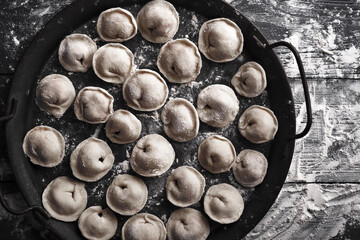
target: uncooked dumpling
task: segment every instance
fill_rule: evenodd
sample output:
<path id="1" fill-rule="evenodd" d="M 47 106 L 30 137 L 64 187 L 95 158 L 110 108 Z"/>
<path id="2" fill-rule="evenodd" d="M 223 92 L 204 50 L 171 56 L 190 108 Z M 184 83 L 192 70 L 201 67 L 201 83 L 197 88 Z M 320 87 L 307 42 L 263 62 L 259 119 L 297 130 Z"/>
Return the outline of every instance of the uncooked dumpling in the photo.
<path id="1" fill-rule="evenodd" d="M 142 213 L 131 217 L 125 223 L 122 228 L 122 240 L 166 240 L 166 230 L 163 222 L 156 216 L 152 214 L 146 213 Z"/>
<path id="2" fill-rule="evenodd" d="M 62 176 L 53 180 L 45 189 L 42 195 L 42 202 L 45 209 L 52 217 L 56 219 L 61 221 L 68 222 L 76 221 L 85 209 L 87 204 L 87 193 L 85 189 L 85 184 L 66 176 Z"/>
<path id="3" fill-rule="evenodd" d="M 37 126 L 32 129 L 28 131 L 23 141 L 23 145 L 22 145 L 24 153 L 28 156 L 33 164 L 39 165 L 45 167 L 53 167 L 59 164 L 62 160 L 64 156 L 65 152 L 65 141 L 63 137 L 60 132 L 53 128 L 46 126 Z"/>
<path id="4" fill-rule="evenodd" d="M 278 122 L 276 117 L 272 111 L 268 108 L 256 105 L 254 105 L 245 110 L 245 111 L 240 118 L 238 124 L 238 129 L 242 135 L 248 140 L 254 143 L 263 143 L 272 140 L 275 136 L 278 129 Z"/>
<path id="5" fill-rule="evenodd" d="M 90 38 L 86 35 L 82 34 L 72 34 L 65 37 L 60 44 L 59 50 L 58 55 L 59 53 L 59 60 L 62 66 L 67 70 L 71 72 L 87 72 L 88 68 L 92 66 L 92 61 L 93 55 L 97 49 L 96 43 Z"/>

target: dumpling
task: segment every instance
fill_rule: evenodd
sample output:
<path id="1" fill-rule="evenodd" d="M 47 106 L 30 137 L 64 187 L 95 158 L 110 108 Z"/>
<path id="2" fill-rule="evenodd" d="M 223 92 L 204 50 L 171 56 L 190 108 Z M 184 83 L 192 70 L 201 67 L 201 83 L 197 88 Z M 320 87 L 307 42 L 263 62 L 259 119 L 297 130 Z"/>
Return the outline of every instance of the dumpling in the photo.
<path id="1" fill-rule="evenodd" d="M 207 239 L 210 233 L 210 227 L 208 221 L 204 215 L 200 211 L 190 208 L 183 208 L 172 212 L 168 220 L 166 225 L 167 235 L 169 240 L 186 240 L 190 239 L 203 240 Z"/>
<path id="2" fill-rule="evenodd" d="M 141 35 L 147 40 L 154 43 L 164 43 L 172 39 L 178 30 L 179 26 L 179 16 L 176 10 L 172 4 L 167 1 L 161 0 L 155 0 L 145 4 L 138 14 L 136 19 Z"/>
<path id="3" fill-rule="evenodd" d="M 247 62 L 238 69 L 238 70 L 231 80 L 231 83 L 234 87 L 237 93 L 241 95 L 246 97 L 251 98 L 258 96 L 263 92 L 267 85 L 266 75 L 264 70 L 261 65 L 255 62 Z"/>
<path id="4" fill-rule="evenodd" d="M 164 107 L 161 113 L 161 119 L 164 125 L 164 130 L 167 136 L 176 141 L 181 142 L 189 141 L 197 136 L 199 128 L 199 123 L 198 116 L 197 112 L 195 108 L 190 102 L 185 99 L 181 98 L 176 98 L 169 101 Z"/>
<path id="5" fill-rule="evenodd" d="M 125 110 L 116 110 L 110 117 L 107 121 L 105 128 L 106 136 L 114 143 L 120 144 L 124 144 L 132 142 L 136 140 L 139 136 L 141 132 L 142 125 L 139 119 L 134 115 L 130 112 Z"/>
<path id="6" fill-rule="evenodd" d="M 204 140 L 200 145 L 198 149 L 198 159 L 202 167 L 211 172 L 212 173 L 221 173 L 227 171 L 231 168 L 235 161 L 236 157 L 236 152 L 234 147 L 232 143 L 227 139 L 219 135 L 212 135 Z"/>
<path id="7" fill-rule="evenodd" d="M 60 62 L 63 67 L 68 71 L 73 72 L 86 72 L 92 65 L 92 61 L 93 55 L 97 49 L 96 43 L 90 38 L 86 35 L 82 34 L 72 34 L 65 37 L 60 44 L 58 53 Z"/>
<path id="8" fill-rule="evenodd" d="M 145 136 L 138 141 L 133 150 L 131 155 L 130 162 L 132 169 L 137 173 L 142 176 L 149 177 L 158 176 L 162 174 L 168 170 L 171 166 L 175 158 L 175 152 L 172 146 L 163 136 L 156 134 L 151 134 L 146 136 Z"/>
<path id="9" fill-rule="evenodd" d="M 238 57 L 242 53 L 243 47 L 243 36 L 241 31 L 237 24 L 230 20 L 226 18 L 217 18 L 208 21 L 204 23 L 201 27 L 199 34 L 199 38 L 198 43 L 200 51 L 210 60 L 216 62 L 226 62 L 231 61 Z"/>
<path id="10" fill-rule="evenodd" d="M 113 112 L 113 103 L 114 99 L 107 91 L 101 88 L 97 87 L 85 87 L 79 92 L 75 100 L 74 107 L 74 111 L 76 116 L 79 120 L 84 121 L 88 123 L 93 124 L 105 123 L 110 116 Z"/>
<path id="11" fill-rule="evenodd" d="M 145 69 L 141 69 L 143 70 L 138 70 L 126 80 L 123 86 L 123 96 L 128 106 L 136 110 L 143 111 L 153 111 L 158 109 L 163 106 L 167 98 L 168 94 L 168 88 L 166 83 L 162 77 L 157 73 L 151 70 Z"/>
<path id="12" fill-rule="evenodd" d="M 241 151 L 237 158 L 233 167 L 233 172 L 236 180 L 242 185 L 246 187 L 254 187 L 262 183 L 267 171 L 268 163 L 266 157 L 260 152 L 254 150 L 246 149 Z"/>
<path id="13" fill-rule="evenodd" d="M 166 240 L 166 229 L 163 222 L 156 216 L 152 214 L 146 213 L 142 213 L 131 217 L 126 221 L 122 228 L 122 240 Z"/>
<path id="14" fill-rule="evenodd" d="M 198 96 L 197 103 L 197 109 L 199 116 L 200 120 L 205 123 L 214 127 L 224 127 L 228 125 L 233 122 L 239 110 L 239 101 L 236 96 L 234 91 L 229 87 L 225 85 L 219 84 L 213 84 L 203 89 Z"/>
<path id="15" fill-rule="evenodd" d="M 113 165 L 114 161 L 114 156 L 110 148 L 107 143 L 100 139 L 90 137 L 79 144 L 72 153 L 70 159 L 70 164 L 72 171 L 73 175 L 79 179 L 88 182 L 92 182 L 96 181 L 100 179 L 107 174 Z"/>
<path id="16" fill-rule="evenodd" d="M 33 164 L 39 165 L 43 167 L 53 167 L 59 164 L 62 160 L 65 154 L 65 141 L 63 137 L 60 132 L 53 128 L 46 126 L 37 126 L 32 129 L 28 131 L 24 138 L 22 147 L 24 152 L 30 159 Z"/>
<path id="17" fill-rule="evenodd" d="M 114 211 L 122 215 L 130 216 L 135 214 L 139 212 L 145 205 L 147 200 L 148 192 L 147 187 L 143 181 L 138 177 L 126 174 L 121 174 L 116 176 L 111 184 L 107 189 L 106 198 L 107 205 Z"/>
<path id="18" fill-rule="evenodd" d="M 42 195 L 42 202 L 45 209 L 52 217 L 56 219 L 61 221 L 68 222 L 76 221 L 85 209 L 87 204 L 87 193 L 85 189 L 85 184 L 66 176 L 62 176 L 53 180 L 45 189 Z"/>
<path id="19" fill-rule="evenodd" d="M 97 31 L 99 35 L 103 40 L 111 42 L 122 42 L 128 40 L 132 38 L 136 35 L 137 31 L 137 26 L 136 21 L 132 14 L 128 11 L 124 9 L 118 7 L 116 8 L 111 8 L 107 10 L 102 12 L 99 16 L 97 23 Z"/>
<path id="20" fill-rule="evenodd" d="M 187 166 L 181 166 L 174 170 L 171 174 L 167 179 L 166 186 L 166 192 L 168 200 L 175 205 L 181 207 L 186 207 L 196 203 L 200 200 L 205 188 L 205 179 L 200 172 L 198 172 L 195 168 Z"/>
<path id="21" fill-rule="evenodd" d="M 108 208 L 104 209 L 100 206 L 92 206 L 85 210 L 80 216 L 78 222 L 78 226 L 81 232 L 84 237 L 90 240 L 107 240 L 111 238 L 115 235 L 118 225 L 117 219 L 114 213 Z"/>
<path id="22" fill-rule="evenodd" d="M 186 83 L 194 81 L 200 73 L 201 68 L 202 64 L 201 56 L 195 44 L 190 41 L 186 39 L 177 39 L 172 41 L 168 42 L 161 47 L 157 60 L 157 65 L 160 71 L 170 82 L 175 83 Z"/>
<path id="23" fill-rule="evenodd" d="M 211 186 L 206 193 L 204 199 L 204 210 L 207 215 L 213 220 L 222 224 L 227 224 L 232 223 L 238 220 L 243 212 L 244 206 L 244 202 L 242 197 L 239 191 L 234 187 L 226 183 L 221 183 L 223 184 L 219 184 Z"/>
<path id="24" fill-rule="evenodd" d="M 278 129 L 278 122 L 276 117 L 272 111 L 268 108 L 256 105 L 254 105 L 245 110 L 245 111 L 240 118 L 238 124 L 238 129 L 242 136 L 243 136 L 248 140 L 254 143 L 263 143 L 272 140 L 275 136 Z"/>
<path id="25" fill-rule="evenodd" d="M 52 74 L 45 77 L 41 80 L 37 86 L 36 91 L 36 101 L 40 109 L 52 115 L 57 118 L 63 117 L 63 115 L 73 102 L 75 98 L 76 92 L 75 94 L 75 89 L 72 83 L 66 76 L 59 74 Z"/>

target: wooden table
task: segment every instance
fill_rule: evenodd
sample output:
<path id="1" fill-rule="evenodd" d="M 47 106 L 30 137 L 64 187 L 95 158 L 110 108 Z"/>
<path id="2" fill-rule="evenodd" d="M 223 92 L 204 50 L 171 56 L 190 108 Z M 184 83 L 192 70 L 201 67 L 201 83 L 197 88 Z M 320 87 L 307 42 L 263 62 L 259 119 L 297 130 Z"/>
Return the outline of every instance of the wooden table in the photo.
<path id="1" fill-rule="evenodd" d="M 272 0 L 234 1 L 226 0 L 256 24 L 270 42 L 285 40 L 290 41 L 299 51 L 304 63 L 311 95 L 313 108 L 313 125 L 309 134 L 304 138 L 297 140 L 292 164 L 285 184 L 277 200 L 265 217 L 245 239 L 360 239 L 360 81 L 360 2 L 356 0 L 343 0 L 311 1 L 295 0 L 280 1 Z M 20 0 L 18 1 L 0 1 L 0 8 L 0 114 L 4 115 L 7 102 L 7 96 L 17 63 L 33 37 L 46 23 L 53 16 L 73 0 L 58 1 Z M 39 226 L 33 225 L 32 215 L 12 216 L 0 207 L 0 239 L 52 239 L 51 234 Z M 302 86 L 294 59 L 285 49 L 277 49 L 278 53 L 290 80 L 295 100 L 298 132 L 304 127 L 306 117 Z M 3 125 L 1 125 L 0 158 L 0 173 L 1 187 L 13 201 L 14 205 L 22 206 L 21 197 L 17 190 L 11 170 L 6 160 L 6 154 Z"/>

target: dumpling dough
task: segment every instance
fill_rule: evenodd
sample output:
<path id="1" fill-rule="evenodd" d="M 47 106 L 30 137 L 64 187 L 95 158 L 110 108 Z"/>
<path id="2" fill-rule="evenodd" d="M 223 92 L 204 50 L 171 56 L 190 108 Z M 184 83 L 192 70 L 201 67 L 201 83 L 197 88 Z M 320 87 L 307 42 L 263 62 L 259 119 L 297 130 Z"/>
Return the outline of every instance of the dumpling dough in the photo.
<path id="1" fill-rule="evenodd" d="M 63 137 L 60 132 L 53 128 L 46 126 L 37 126 L 32 129 L 28 131 L 23 141 L 22 147 L 24 152 L 30 159 L 33 164 L 39 165 L 43 167 L 53 167 L 59 164 L 62 160 L 65 154 L 65 141 Z"/>
<path id="2" fill-rule="evenodd" d="M 176 141 L 181 142 L 189 141 L 197 136 L 199 128 L 199 121 L 197 112 L 194 106 L 190 102 L 185 99 L 181 98 L 176 98 L 169 101 L 164 107 L 161 114 L 161 119 L 164 125 L 164 130 L 167 136 Z"/>
<path id="3" fill-rule="evenodd" d="M 135 146 L 131 154 L 130 163 L 133 170 L 140 175 L 147 177 L 159 176 L 168 170 L 171 166 L 175 158 L 175 154 L 174 150 L 172 146 L 163 136 L 156 134 L 150 134 L 140 139 Z"/>
<path id="4" fill-rule="evenodd" d="M 267 85 L 266 75 L 264 70 L 261 65 L 255 62 L 248 62 L 241 66 L 233 77 L 231 83 L 234 87 L 237 93 L 243 96 L 250 98 L 257 97 L 263 92 Z"/>
<path id="5" fill-rule="evenodd" d="M 166 192 L 168 200 L 175 205 L 181 207 L 186 207 L 196 203 L 200 200 L 205 188 L 205 179 L 200 172 L 198 172 L 195 168 L 187 166 L 181 166 L 174 170 L 168 178 L 166 185 Z"/>
<path id="6" fill-rule="evenodd" d="M 157 73 L 151 70 L 145 69 L 137 70 L 137 71 L 125 81 L 123 88 L 123 96 L 129 107 L 141 111 L 153 111 L 158 109 L 163 106 L 167 98 L 168 94 L 168 88 L 166 83 L 162 77 Z"/>
<path id="7" fill-rule="evenodd" d="M 97 124 L 106 122 L 107 120 L 113 112 L 113 103 L 114 99 L 107 91 L 101 88 L 97 87 L 85 87 L 79 92 L 75 100 L 74 107 L 74 111 L 76 116 L 79 120 L 84 121 L 91 124 Z"/>
<path id="8" fill-rule="evenodd" d="M 75 89 L 72 83 L 66 76 L 59 74 L 51 74 L 42 79 L 37 86 L 36 91 L 36 101 L 40 109 L 52 115 L 57 118 L 63 117 L 63 115 L 73 102 L 75 98 L 76 92 L 75 94 Z"/>
<path id="9" fill-rule="evenodd" d="M 156 216 L 152 214 L 146 213 L 142 213 L 131 217 L 125 223 L 122 228 L 122 240 L 166 240 L 166 230 L 163 222 Z"/>
<path id="10" fill-rule="evenodd" d="M 58 52 L 59 56 L 59 60 L 61 64 L 67 71 L 74 72 L 86 72 L 92 65 L 92 61 L 93 55 L 97 49 L 96 43 L 90 38 L 86 35 L 82 34 L 72 34 L 65 37 L 60 44 L 59 50 Z"/>
<path id="11" fill-rule="evenodd" d="M 210 227 L 208 221 L 204 215 L 200 211 L 190 208 L 183 208 L 172 212 L 168 220 L 166 225 L 167 235 L 170 240 L 189 240 L 187 239 L 205 240 L 209 236 L 210 232 Z"/>
<path id="12" fill-rule="evenodd" d="M 66 176 L 62 176 L 53 180 L 45 189 L 42 195 L 42 202 L 45 209 L 52 217 L 56 219 L 61 221 L 68 222 L 76 221 L 85 209 L 87 204 L 87 193 L 85 189 L 85 184 Z"/>
<path id="13" fill-rule="evenodd" d="M 268 108 L 256 105 L 254 105 L 245 110 L 245 111 L 240 118 L 238 124 L 238 129 L 242 136 L 251 142 L 256 143 L 263 143 L 272 140 L 275 136 L 278 129 L 278 122 L 276 117 L 272 111 Z"/>
<path id="14" fill-rule="evenodd" d="M 88 182 L 92 182 L 96 181 L 100 179 L 110 170 L 113 165 L 114 161 L 114 156 L 110 148 L 107 143 L 102 140 L 92 137 L 90 137 L 79 144 L 72 153 L 70 159 L 70 164 L 72 171 L 73 175 L 79 179 Z"/>
<path id="15" fill-rule="evenodd" d="M 212 173 L 219 173 L 224 172 L 230 169 L 234 163 L 236 158 L 236 152 L 234 147 L 232 143 L 227 139 L 219 135 L 212 135 L 204 140 L 200 145 L 198 149 L 198 158 L 201 166 Z"/>
<path id="16" fill-rule="evenodd" d="M 78 222 L 78 226 L 81 232 L 84 237 L 90 240 L 107 240 L 111 238 L 115 235 L 118 225 L 117 219 L 114 213 L 108 208 L 104 209 L 100 206 L 92 206 L 87 209 L 81 214 Z"/>
<path id="17" fill-rule="evenodd" d="M 213 84 L 203 89 L 198 96 L 197 103 L 197 109 L 199 116 L 200 120 L 205 123 L 214 127 L 224 127 L 228 125 L 233 122 L 239 110 L 239 101 L 236 96 L 234 91 L 229 87 L 225 85 L 219 84 Z"/>
<path id="18" fill-rule="evenodd" d="M 147 187 L 143 181 L 138 177 L 126 174 L 122 174 L 115 177 L 112 183 L 108 188 L 106 195 L 106 201 L 108 206 L 114 211 L 122 215 L 130 216 L 135 214 L 139 212 L 145 205 L 147 200 L 148 192 Z"/>
<path id="19" fill-rule="evenodd" d="M 137 16 L 137 22 L 141 35 L 147 40 L 154 43 L 164 43 L 172 39 L 178 30 L 179 26 L 179 16 L 176 10 L 172 4 L 166 1 L 162 0 L 156 0 L 146 3 L 139 12 Z"/>
<path id="20" fill-rule="evenodd" d="M 200 30 L 198 43 L 200 51 L 210 60 L 216 62 L 226 62 L 231 61 L 238 57 L 242 53 L 243 47 L 243 36 L 241 31 L 239 27 L 232 21 L 226 18 L 217 18 L 208 21 L 203 24 Z"/>
<path id="21" fill-rule="evenodd" d="M 242 185 L 246 187 L 254 187 L 262 183 L 267 171 L 268 163 L 266 157 L 261 153 L 257 151 L 253 150 L 246 149 L 241 151 L 237 158 L 233 167 L 233 172 L 236 180 Z"/>
<path id="22" fill-rule="evenodd" d="M 112 8 L 102 12 L 99 16 L 97 23 L 97 30 L 99 35 L 102 39 L 106 41 L 117 42 L 122 42 L 128 40 L 132 38 L 136 35 L 137 31 L 137 26 L 136 21 L 132 14 L 128 11 L 124 9 L 117 7 L 119 8 Z"/>
<path id="23" fill-rule="evenodd" d="M 136 140 L 139 136 L 141 132 L 142 125 L 139 119 L 134 115 L 130 112 L 125 110 L 116 110 L 110 117 L 106 123 L 105 129 L 106 135 L 113 143 L 124 144 L 132 142 Z"/>
<path id="24" fill-rule="evenodd" d="M 234 187 L 225 183 L 221 183 L 223 184 L 219 184 L 211 186 L 206 193 L 204 199 L 204 210 L 207 215 L 213 220 L 222 224 L 227 224 L 232 223 L 238 220 L 243 212 L 244 206 L 244 202 L 242 197 L 239 191 Z"/>
<path id="25" fill-rule="evenodd" d="M 161 47 L 157 60 L 157 65 L 160 71 L 170 82 L 175 83 L 186 83 L 190 82 L 195 81 L 200 72 L 202 65 L 201 56 L 195 44 L 190 41 L 186 39 L 177 39 L 172 41 L 168 42 Z"/>

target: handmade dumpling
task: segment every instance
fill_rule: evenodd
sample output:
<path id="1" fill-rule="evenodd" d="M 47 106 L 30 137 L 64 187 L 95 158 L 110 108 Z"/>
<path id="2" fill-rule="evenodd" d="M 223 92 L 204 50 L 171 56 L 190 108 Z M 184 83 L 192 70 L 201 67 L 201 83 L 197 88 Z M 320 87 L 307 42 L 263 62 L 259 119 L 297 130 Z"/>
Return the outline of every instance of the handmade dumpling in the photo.
<path id="1" fill-rule="evenodd" d="M 163 222 L 156 216 L 152 214 L 146 213 L 142 213 L 131 217 L 125 223 L 122 228 L 122 240 L 166 240 L 166 229 Z"/>
<path id="2" fill-rule="evenodd" d="M 86 35 L 82 34 L 72 34 L 65 37 L 60 44 L 59 50 L 58 52 L 59 56 L 59 60 L 61 64 L 67 71 L 74 72 L 86 72 L 92 65 L 92 61 L 93 55 L 97 49 L 96 43 L 90 38 Z"/>
<path id="3" fill-rule="evenodd" d="M 66 176 L 58 177 L 48 184 L 44 191 L 42 195 L 42 202 L 45 209 L 52 217 L 56 219 L 61 221 L 68 222 L 76 221 L 85 209 L 87 204 L 87 193 L 85 189 L 85 184 Z"/>
<path id="4" fill-rule="evenodd" d="M 225 18 L 217 18 L 208 21 L 204 23 L 201 27 L 199 34 L 199 38 L 198 43 L 200 51 L 210 60 L 217 62 L 226 62 L 231 61 L 238 57 L 242 53 L 243 47 L 243 36 L 241 31 L 237 24 L 229 19 Z"/>
<path id="5" fill-rule="evenodd" d="M 278 122 L 276 117 L 272 111 L 268 108 L 256 105 L 254 105 L 245 110 L 245 111 L 240 118 L 238 124 L 238 129 L 242 135 L 248 140 L 254 143 L 263 143 L 272 140 L 275 136 L 278 129 Z"/>
<path id="6" fill-rule="evenodd" d="M 62 160 L 65 154 L 65 141 L 63 137 L 60 132 L 53 128 L 46 126 L 37 126 L 27 132 L 24 138 L 22 147 L 24 152 L 30 159 L 33 164 L 39 165 L 43 167 L 53 167 L 59 164 Z"/>
<path id="7" fill-rule="evenodd" d="M 233 122 L 239 110 L 239 101 L 236 96 L 235 92 L 229 87 L 225 85 L 219 84 L 213 84 L 203 89 L 198 96 L 197 103 L 197 110 L 201 121 L 214 127 L 224 127 L 228 125 Z"/>

